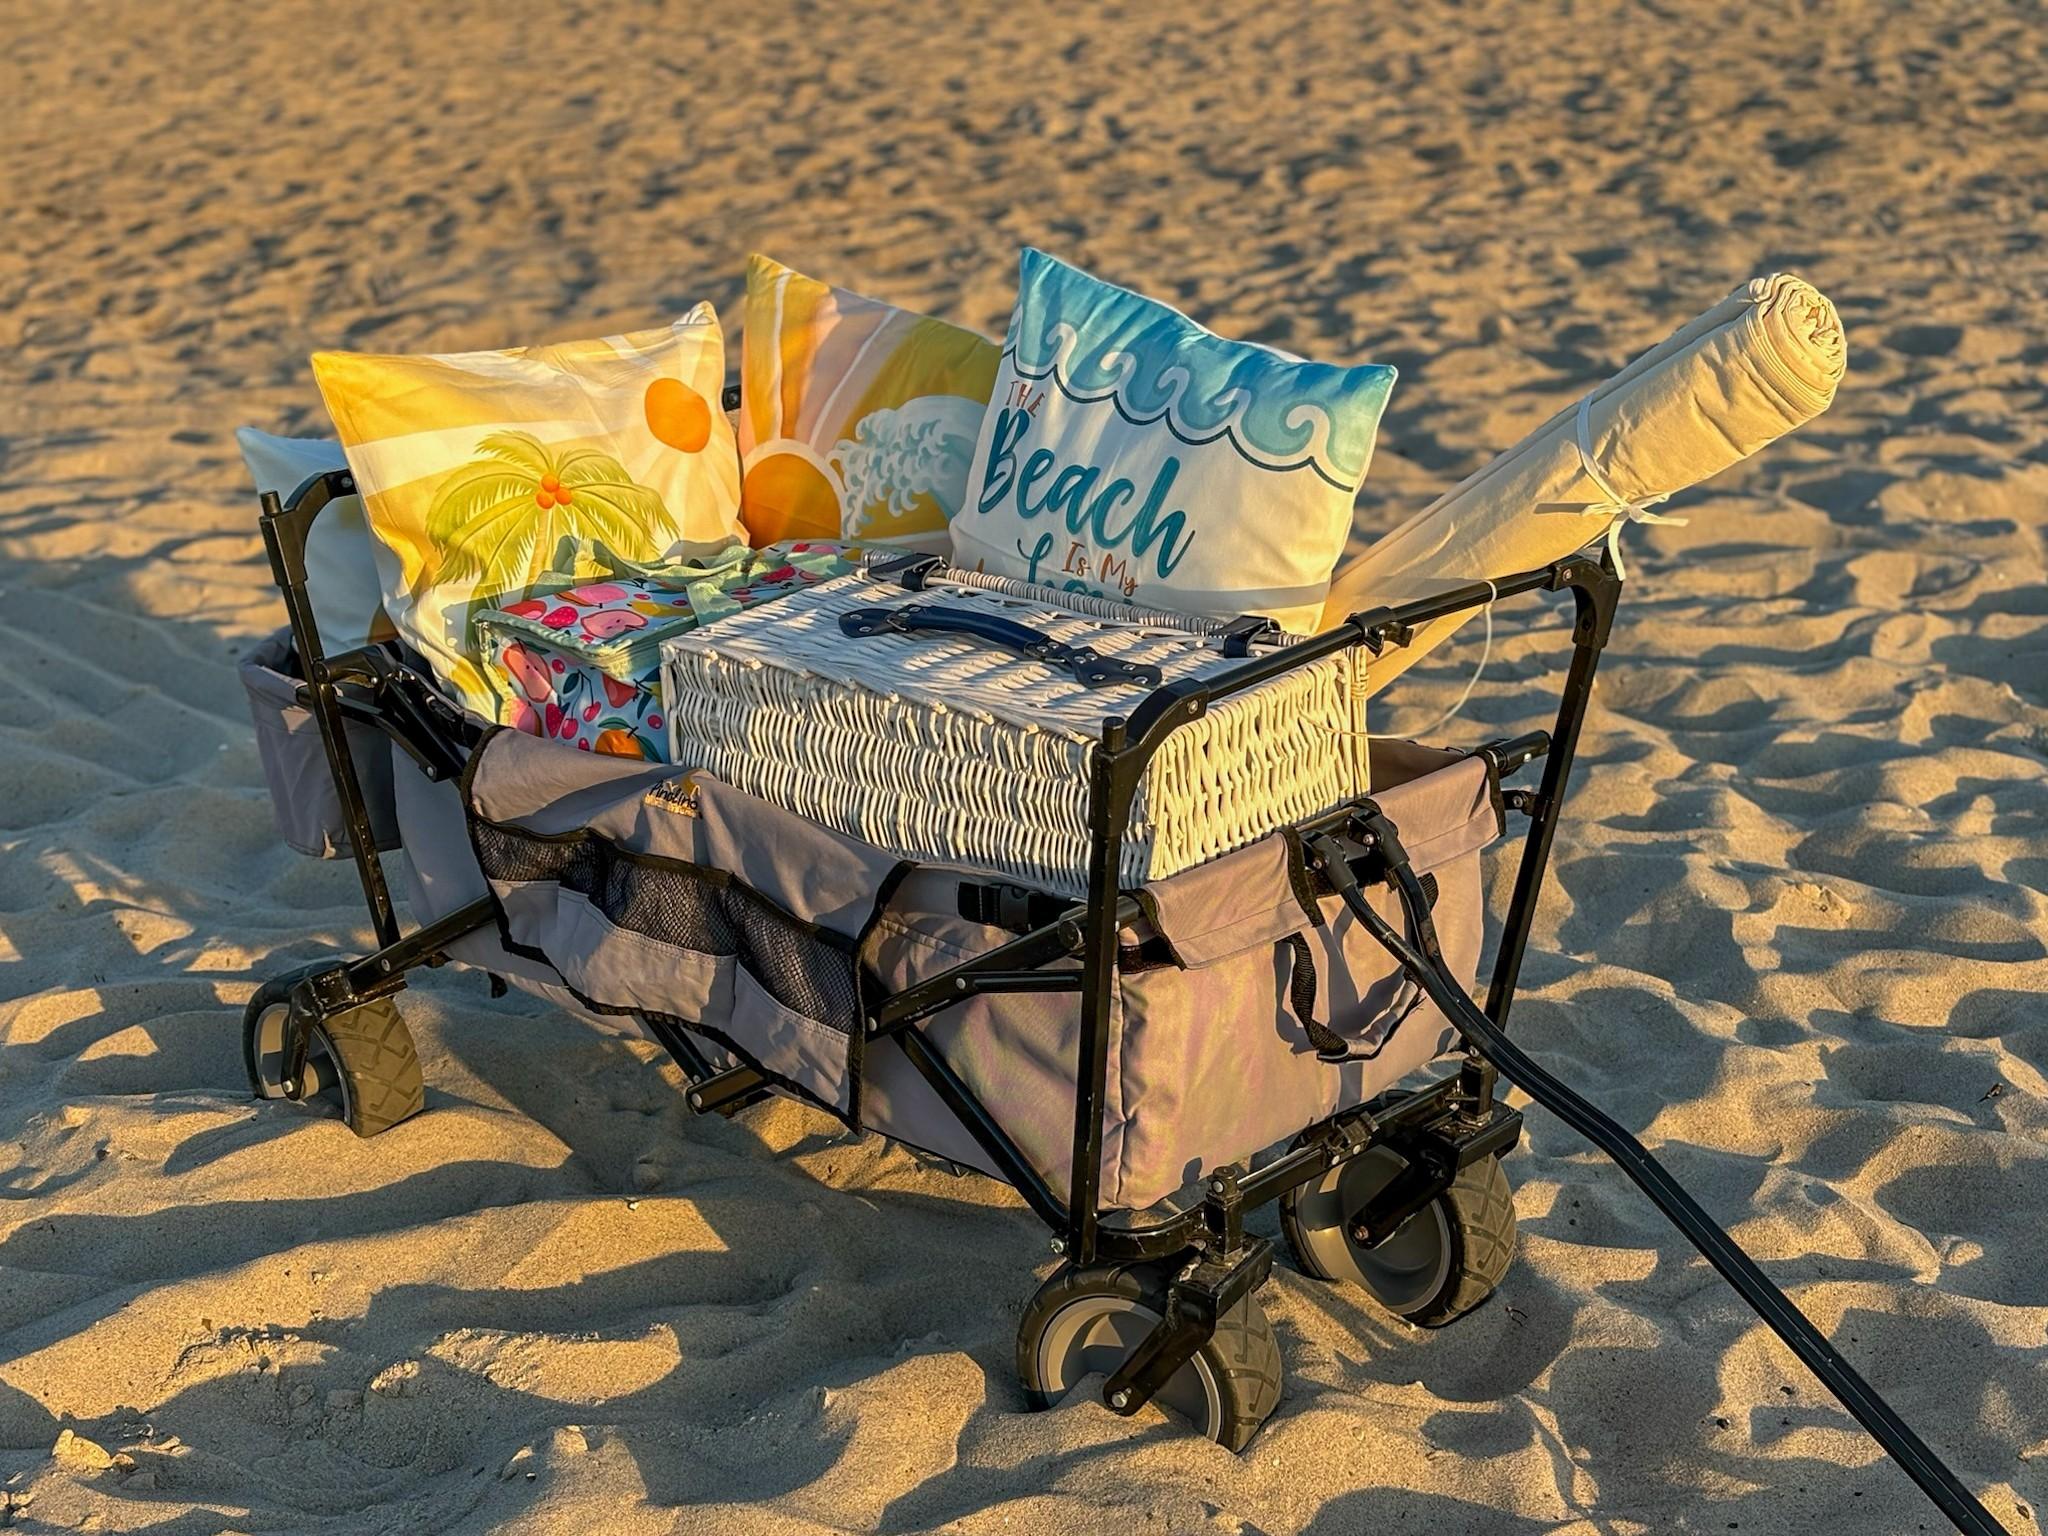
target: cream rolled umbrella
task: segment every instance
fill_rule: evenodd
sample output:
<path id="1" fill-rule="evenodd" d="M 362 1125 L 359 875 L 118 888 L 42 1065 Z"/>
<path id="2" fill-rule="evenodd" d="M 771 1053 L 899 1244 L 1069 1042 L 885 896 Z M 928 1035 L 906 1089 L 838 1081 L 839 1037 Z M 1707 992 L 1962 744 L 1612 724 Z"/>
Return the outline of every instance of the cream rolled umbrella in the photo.
<path id="1" fill-rule="evenodd" d="M 1657 520 L 1650 507 L 1750 456 L 1828 408 L 1845 370 L 1845 345 L 1839 317 L 1828 298 L 1796 275 L 1778 274 L 1751 280 L 1338 569 L 1323 616 L 1325 629 L 1362 610 L 1426 597 L 1463 583 L 1502 577 L 1558 560 L 1630 520 Z M 1419 627 L 1410 645 L 1391 649 L 1368 669 L 1364 692 L 1377 692 L 1478 613 L 1470 610 Z"/>

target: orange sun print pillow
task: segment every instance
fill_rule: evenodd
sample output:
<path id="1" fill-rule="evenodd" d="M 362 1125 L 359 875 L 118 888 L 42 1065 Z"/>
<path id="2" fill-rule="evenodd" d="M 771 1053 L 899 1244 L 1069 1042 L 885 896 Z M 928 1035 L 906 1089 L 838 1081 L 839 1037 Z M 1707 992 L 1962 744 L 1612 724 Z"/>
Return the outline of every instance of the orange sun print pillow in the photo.
<path id="1" fill-rule="evenodd" d="M 757 253 L 748 263 L 738 444 L 744 467 L 742 519 L 755 546 L 796 539 L 852 540 L 938 554 L 950 551 L 948 528 L 966 495 L 969 466 L 999 364 L 999 348 L 972 331 L 817 281 Z"/>

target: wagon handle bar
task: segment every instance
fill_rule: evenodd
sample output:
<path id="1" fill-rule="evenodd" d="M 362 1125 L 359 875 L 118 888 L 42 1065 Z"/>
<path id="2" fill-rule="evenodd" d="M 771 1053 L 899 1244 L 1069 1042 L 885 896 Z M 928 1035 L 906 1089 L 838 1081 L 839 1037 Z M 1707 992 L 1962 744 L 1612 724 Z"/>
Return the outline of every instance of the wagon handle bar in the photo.
<path id="1" fill-rule="evenodd" d="M 1420 954 L 1371 908 L 1341 847 L 1325 834 L 1309 843 L 1352 915 L 1416 980 L 1465 1037 L 1509 1079 L 1605 1153 L 1649 1198 L 1909 1475 L 1964 1536 L 2012 1536 L 1849 1363 L 1806 1316 L 1633 1135 L 1530 1057 L 1472 1002 L 1438 964 Z M 1427 898 L 1411 867 L 1392 850 L 1382 849 L 1385 870 L 1412 922 L 1428 918 Z"/>

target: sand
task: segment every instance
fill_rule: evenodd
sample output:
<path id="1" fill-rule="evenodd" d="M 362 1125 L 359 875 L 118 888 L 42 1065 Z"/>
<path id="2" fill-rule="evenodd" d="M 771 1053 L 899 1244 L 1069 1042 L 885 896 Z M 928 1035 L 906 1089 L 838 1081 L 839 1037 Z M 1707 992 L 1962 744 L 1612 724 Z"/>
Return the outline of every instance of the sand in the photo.
<path id="1" fill-rule="evenodd" d="M 736 1532 L 1918 1532 L 1940 1519 L 1621 1176 L 1540 1111 L 1512 1160 L 1523 1257 L 1489 1305 L 1434 1336 L 1284 1269 L 1266 1292 L 1290 1379 L 1279 1413 L 1243 1457 L 1082 1400 L 1027 1416 L 1010 1364 L 1017 1313 L 1053 1256 L 1016 1199 L 783 1104 L 699 1123 L 661 1055 L 440 972 L 407 993 L 430 1112 L 380 1139 L 244 1095 L 237 1012 L 259 978 L 368 939 L 349 867 L 298 859 L 275 841 L 233 661 L 279 621 L 231 429 L 321 430 L 306 354 L 318 346 L 450 350 L 629 328 L 710 297 L 732 313 L 748 251 L 999 333 L 1025 240 L 1177 301 L 1217 328 L 1325 358 L 1391 360 L 1403 370 L 1363 506 L 1366 529 L 1386 527 L 1743 278 L 1792 267 L 1840 303 L 1853 371 L 1827 418 L 1673 507 L 1691 526 L 1630 531 L 1631 576 L 1516 1017 L 1522 1039 L 1646 1138 L 2016 1533 L 2048 1498 L 2048 599 L 2042 586 L 2048 507 L 2048 71 L 2038 10 L 1983 2 L 1758 7 L 1737 17 L 1589 0 L 1558 20 L 1504 0 L 1320 10 L 1249 3 L 1049 15 L 900 0 L 855 12 L 761 0 L 721 22 L 691 6 L 391 5 L 6 3 L 0 367 L 0 1479 L 14 1524 L 35 1530 Z M 1493 660 L 1452 740 L 1531 727 L 1563 657 L 1540 604 L 1504 617 Z M 1477 655 L 1471 631 L 1391 696 L 1393 726 L 1435 714 Z"/>

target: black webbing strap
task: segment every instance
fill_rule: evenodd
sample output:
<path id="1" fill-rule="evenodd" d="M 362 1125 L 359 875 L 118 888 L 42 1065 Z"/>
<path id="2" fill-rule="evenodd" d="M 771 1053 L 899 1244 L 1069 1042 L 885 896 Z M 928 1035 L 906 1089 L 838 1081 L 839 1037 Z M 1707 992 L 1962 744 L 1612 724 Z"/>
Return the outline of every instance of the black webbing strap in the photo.
<path id="1" fill-rule="evenodd" d="M 1318 989 L 1317 976 L 1310 947 L 1303 933 L 1293 933 L 1280 942 L 1292 955 L 1290 998 L 1294 1011 L 1319 1059 L 1333 1064 L 1349 1059 L 1350 1049 L 1346 1041 L 1315 1017 Z"/>
<path id="2" fill-rule="evenodd" d="M 1290 999 L 1294 1012 L 1319 1059 L 1333 1065 L 1376 1058 L 1401 1022 L 1398 1018 L 1378 1044 L 1367 1051 L 1357 1051 L 1341 1036 L 1315 1016 L 1318 993 L 1318 984 L 1312 949 L 1304 933 L 1293 933 L 1280 942 L 1291 954 Z M 1420 882 L 1429 909 L 1433 909 L 1439 897 L 1439 886 L 1433 874 L 1424 874 Z"/>

